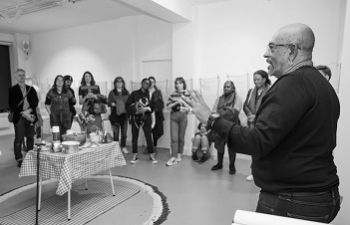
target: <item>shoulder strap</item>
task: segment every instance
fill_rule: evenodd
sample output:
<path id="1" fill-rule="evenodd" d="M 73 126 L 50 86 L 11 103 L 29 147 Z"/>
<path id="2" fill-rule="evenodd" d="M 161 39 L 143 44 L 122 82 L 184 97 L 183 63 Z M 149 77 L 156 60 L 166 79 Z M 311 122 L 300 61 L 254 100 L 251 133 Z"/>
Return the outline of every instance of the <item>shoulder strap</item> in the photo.
<path id="1" fill-rule="evenodd" d="M 30 91 L 32 87 L 31 85 L 28 90 L 25 94 L 22 99 L 18 104 L 17 107 L 22 104 L 25 98 L 26 98 Z"/>

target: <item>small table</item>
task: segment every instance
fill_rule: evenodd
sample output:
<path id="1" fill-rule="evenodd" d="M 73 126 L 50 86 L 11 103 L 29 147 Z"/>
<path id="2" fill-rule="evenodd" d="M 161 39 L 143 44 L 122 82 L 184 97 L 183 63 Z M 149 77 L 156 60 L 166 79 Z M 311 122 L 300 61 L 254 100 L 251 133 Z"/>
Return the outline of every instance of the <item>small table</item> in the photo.
<path id="1" fill-rule="evenodd" d="M 112 176 L 110 169 L 116 166 L 121 166 L 126 165 L 125 159 L 120 149 L 118 142 L 111 142 L 113 143 L 102 144 L 92 147 L 85 148 L 76 153 L 66 154 L 64 153 L 40 152 L 40 166 L 39 173 L 40 171 L 39 193 L 39 205 L 38 209 L 40 210 L 41 196 L 41 178 L 54 179 L 58 179 L 58 185 L 56 194 L 61 196 L 68 191 L 68 221 L 71 217 L 70 207 L 71 205 L 71 192 L 72 184 L 76 179 L 86 178 L 90 175 L 106 170 L 109 170 L 110 179 L 113 196 L 115 196 L 115 194 Z M 19 177 L 36 175 L 37 169 L 36 149 L 28 152 L 22 164 Z M 87 189 L 87 179 L 85 179 L 85 184 Z"/>

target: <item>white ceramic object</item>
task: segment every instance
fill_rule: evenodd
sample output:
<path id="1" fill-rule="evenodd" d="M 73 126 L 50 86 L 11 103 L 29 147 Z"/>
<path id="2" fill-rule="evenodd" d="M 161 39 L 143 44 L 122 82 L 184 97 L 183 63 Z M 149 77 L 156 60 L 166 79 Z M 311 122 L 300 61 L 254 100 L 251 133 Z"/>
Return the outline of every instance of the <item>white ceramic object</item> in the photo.
<path id="1" fill-rule="evenodd" d="M 64 141 L 63 143 L 62 141 L 63 152 L 67 154 L 74 153 L 79 151 L 79 144 L 81 144 L 77 141 Z"/>
<path id="2" fill-rule="evenodd" d="M 100 140 L 100 136 L 98 134 L 94 133 L 90 133 L 90 141 L 93 143 L 98 143 Z"/>

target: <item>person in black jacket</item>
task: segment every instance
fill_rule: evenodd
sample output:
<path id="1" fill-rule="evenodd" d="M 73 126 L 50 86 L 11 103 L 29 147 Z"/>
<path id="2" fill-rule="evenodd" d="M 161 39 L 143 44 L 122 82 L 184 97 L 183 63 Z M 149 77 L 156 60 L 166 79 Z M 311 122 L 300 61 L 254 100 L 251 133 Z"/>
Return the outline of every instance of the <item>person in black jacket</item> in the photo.
<path id="1" fill-rule="evenodd" d="M 68 129 L 70 129 L 72 123 L 71 120 L 71 111 L 70 106 L 75 104 L 76 100 L 72 92 L 68 89 L 66 87 L 64 83 L 64 77 L 61 75 L 57 75 L 55 79 L 52 88 L 48 92 L 46 96 L 45 102 L 45 106 L 47 111 L 50 116 L 50 123 L 51 127 L 55 126 L 59 126 L 61 138 L 63 134 L 65 134 Z"/>
<path id="2" fill-rule="evenodd" d="M 150 82 L 150 89 L 149 87 L 151 105 L 153 106 L 152 121 L 152 134 L 154 147 L 156 148 L 156 147 L 158 143 L 158 139 L 164 134 L 164 130 L 163 126 L 164 118 L 163 111 L 164 107 L 164 103 L 161 90 L 157 88 L 155 77 L 152 76 L 148 78 Z"/>
<path id="3" fill-rule="evenodd" d="M 136 163 L 138 159 L 137 155 L 138 149 L 138 137 L 141 126 L 143 129 L 147 144 L 147 148 L 150 155 L 150 160 L 154 163 L 159 163 L 155 158 L 154 149 L 152 139 L 152 130 L 151 125 L 152 121 L 151 114 L 153 110 L 151 109 L 153 108 L 150 101 L 149 93 L 148 88 L 149 90 L 150 82 L 148 78 L 144 78 L 141 83 L 141 88 L 138 90 L 132 92 L 126 102 L 126 107 L 128 114 L 130 118 L 130 122 L 132 127 L 132 147 L 133 157 L 131 161 L 132 164 Z"/>
<path id="4" fill-rule="evenodd" d="M 64 84 L 67 90 L 69 90 L 72 94 L 75 99 L 75 94 L 73 89 L 71 87 L 73 80 L 72 76 L 68 75 L 65 75 L 64 78 Z M 70 129 L 72 125 L 72 123 L 76 114 L 76 110 L 74 106 L 76 104 L 76 100 L 75 102 L 70 101 L 69 104 L 69 106 L 71 114 L 71 122 Z"/>
<path id="5" fill-rule="evenodd" d="M 33 149 L 34 145 L 34 134 L 35 136 L 34 124 L 37 119 L 36 112 L 36 108 L 38 105 L 38 97 L 36 92 L 34 88 L 30 86 L 25 84 L 25 71 L 20 68 L 16 70 L 15 75 L 18 83 L 9 89 L 9 96 L 8 101 L 10 109 L 13 113 L 13 121 L 15 133 L 14 148 L 15 159 L 17 162 L 18 167 L 20 167 L 22 163 L 23 158 L 22 153 L 22 145 L 24 137 L 26 137 L 26 141 L 27 151 Z"/>
<path id="6" fill-rule="evenodd" d="M 113 85 L 114 83 L 114 88 L 110 92 L 108 96 L 108 105 L 111 109 L 111 114 L 110 112 L 109 118 L 113 131 L 114 141 L 120 141 L 120 145 L 121 149 L 125 154 L 129 153 L 126 147 L 127 134 L 128 124 L 128 116 L 126 108 L 126 102 L 129 96 L 129 93 L 125 86 L 125 80 L 119 76 L 114 79 Z M 121 137 L 119 140 L 119 133 Z"/>
<path id="7" fill-rule="evenodd" d="M 340 106 L 338 98 L 333 88 L 317 69 L 313 67 L 312 54 L 315 38 L 311 28 L 303 24 L 291 24 L 280 29 L 273 37 L 264 55 L 268 64 L 268 73 L 278 79 L 266 93 L 256 114 L 253 127 L 243 127 L 235 123 L 227 121 L 216 114 L 211 114 L 210 110 L 198 92 L 191 92 L 192 99 L 185 99 L 192 109 L 197 118 L 204 122 L 209 118 L 208 123 L 210 128 L 227 138 L 229 146 L 241 153 L 252 155 L 252 172 L 255 184 L 261 188 L 256 211 L 259 212 L 320 222 L 329 223 L 334 219 L 340 209 L 339 180 L 332 153 L 336 145 L 337 124 L 340 112 Z"/>

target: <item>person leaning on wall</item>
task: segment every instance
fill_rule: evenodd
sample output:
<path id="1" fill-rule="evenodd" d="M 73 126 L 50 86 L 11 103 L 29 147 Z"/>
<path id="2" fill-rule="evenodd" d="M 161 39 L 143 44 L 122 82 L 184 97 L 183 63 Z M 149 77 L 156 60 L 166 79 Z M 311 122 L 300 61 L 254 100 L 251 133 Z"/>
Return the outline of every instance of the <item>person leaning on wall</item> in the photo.
<path id="1" fill-rule="evenodd" d="M 264 56 L 268 65 L 268 74 L 278 78 L 265 95 L 255 116 L 254 127 L 243 127 L 236 123 L 228 121 L 211 111 L 204 101 L 202 96 L 196 91 L 191 92 L 191 98 L 183 98 L 192 108 L 193 112 L 200 121 L 207 122 L 212 129 L 228 139 L 228 145 L 240 153 L 252 155 L 252 172 L 255 184 L 261 188 L 256 210 L 258 212 L 319 222 L 330 223 L 336 216 L 340 208 L 339 185 L 339 179 L 332 152 L 336 146 L 337 124 L 340 112 L 340 103 L 335 91 L 328 81 L 322 77 L 319 71 L 313 67 L 312 55 L 315 39 L 312 29 L 304 24 L 290 24 L 279 29 L 268 45 Z"/>

